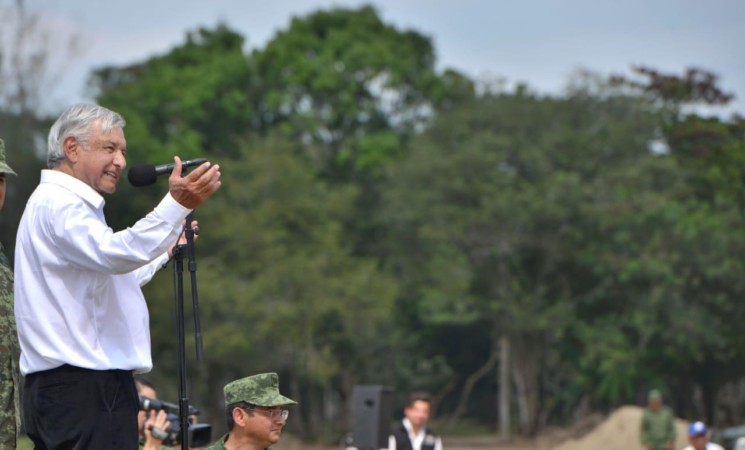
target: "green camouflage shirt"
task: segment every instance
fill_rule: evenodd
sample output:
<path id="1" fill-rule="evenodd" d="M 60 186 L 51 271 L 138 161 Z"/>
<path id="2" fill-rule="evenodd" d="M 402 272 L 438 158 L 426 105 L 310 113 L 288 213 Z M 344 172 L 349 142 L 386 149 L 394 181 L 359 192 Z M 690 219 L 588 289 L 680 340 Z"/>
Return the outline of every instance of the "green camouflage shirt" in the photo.
<path id="1" fill-rule="evenodd" d="M 0 244 L 0 448 L 16 448 L 16 436 L 20 427 L 19 396 L 19 379 L 18 362 L 20 353 L 13 308 L 13 272 Z"/>
<path id="2" fill-rule="evenodd" d="M 17 335 L 13 306 L 13 271 L 4 252 L 3 244 L 0 244 L 0 351 L 4 355 L 11 355 L 16 361 L 20 355 L 20 350 Z"/>
<path id="3" fill-rule="evenodd" d="M 640 440 L 642 444 L 647 444 L 651 445 L 651 450 L 665 450 L 667 443 L 674 443 L 676 437 L 675 420 L 675 416 L 671 409 L 666 406 L 662 406 L 660 410 L 656 412 L 647 407 L 644 411 L 640 426 Z"/>
<path id="4" fill-rule="evenodd" d="M 225 443 L 226 439 L 227 441 L 228 434 L 227 434 L 222 437 L 214 444 L 206 449 L 207 450 L 226 450 Z"/>
<path id="5" fill-rule="evenodd" d="M 206 449 L 207 450 L 227 450 L 225 446 L 225 442 L 226 442 L 229 435 L 230 434 L 225 434 L 224 436 L 219 439 L 216 443 Z M 271 450 L 271 448 L 269 448 L 265 450 Z"/>

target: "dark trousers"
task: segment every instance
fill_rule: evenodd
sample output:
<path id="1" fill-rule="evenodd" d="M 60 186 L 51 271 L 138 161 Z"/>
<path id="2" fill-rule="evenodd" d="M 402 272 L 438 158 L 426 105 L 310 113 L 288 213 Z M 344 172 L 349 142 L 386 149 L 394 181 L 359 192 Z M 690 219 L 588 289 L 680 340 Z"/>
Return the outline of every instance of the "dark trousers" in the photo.
<path id="1" fill-rule="evenodd" d="M 35 450 L 136 450 L 138 446 L 138 436 L 137 413 L 139 408 L 138 397 L 132 372 L 120 370 L 97 371 L 65 365 L 58 368 L 26 375 L 23 394 L 23 420 L 29 438 L 35 443 Z"/>

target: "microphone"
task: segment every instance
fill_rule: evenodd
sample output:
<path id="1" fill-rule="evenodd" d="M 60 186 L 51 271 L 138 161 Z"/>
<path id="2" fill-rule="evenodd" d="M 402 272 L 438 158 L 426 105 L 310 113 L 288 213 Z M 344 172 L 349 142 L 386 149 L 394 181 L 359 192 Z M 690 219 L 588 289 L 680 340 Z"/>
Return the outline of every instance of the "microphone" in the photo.
<path id="1" fill-rule="evenodd" d="M 128 170 L 128 179 L 131 185 L 138 187 L 147 186 L 155 183 L 159 175 L 170 174 L 174 169 L 177 164 L 174 163 L 164 165 L 156 166 L 149 164 L 137 164 Z M 208 161 L 206 158 L 199 158 L 194 160 L 182 161 L 182 170 L 191 167 L 200 165 Z"/>

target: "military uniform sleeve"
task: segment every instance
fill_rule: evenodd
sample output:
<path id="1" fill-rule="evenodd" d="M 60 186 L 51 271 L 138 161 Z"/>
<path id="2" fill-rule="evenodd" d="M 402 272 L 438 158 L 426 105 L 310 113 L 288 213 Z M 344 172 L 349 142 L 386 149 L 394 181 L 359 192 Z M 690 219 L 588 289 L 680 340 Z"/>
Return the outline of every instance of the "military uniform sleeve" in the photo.
<path id="1" fill-rule="evenodd" d="M 645 410 L 642 416 L 640 424 L 640 440 L 642 444 L 646 444 L 650 443 L 651 439 L 649 433 L 649 427 L 648 414 L 646 410 Z"/>
<path id="2" fill-rule="evenodd" d="M 675 416 L 672 410 L 670 408 L 668 411 L 669 413 L 668 418 L 669 416 L 668 425 L 668 441 L 673 442 L 674 444 L 676 437 Z"/>

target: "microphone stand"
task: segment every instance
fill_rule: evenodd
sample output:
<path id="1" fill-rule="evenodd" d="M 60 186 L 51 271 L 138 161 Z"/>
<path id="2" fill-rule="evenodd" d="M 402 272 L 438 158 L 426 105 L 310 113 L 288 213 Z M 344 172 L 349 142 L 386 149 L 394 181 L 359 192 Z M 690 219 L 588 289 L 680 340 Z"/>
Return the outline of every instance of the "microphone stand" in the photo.
<path id="1" fill-rule="evenodd" d="M 174 270 L 174 294 L 175 304 L 179 363 L 178 367 L 179 385 L 179 417 L 181 428 L 181 450 L 188 450 L 189 440 L 189 424 L 188 417 L 189 405 L 187 393 L 185 335 L 184 294 L 183 285 L 184 257 L 188 257 L 188 268 L 191 280 L 191 290 L 195 329 L 195 340 L 196 356 L 198 361 L 202 361 L 203 353 L 201 326 L 199 312 L 196 273 L 197 267 L 194 246 L 194 235 L 199 233 L 191 226 L 192 218 L 192 213 L 188 213 L 183 230 L 186 240 L 186 244 L 178 244 L 173 247 Z"/>
<path id="2" fill-rule="evenodd" d="M 186 365 L 184 297 L 183 285 L 184 257 L 188 258 L 188 268 L 191 279 L 191 290 L 195 332 L 195 341 L 196 357 L 199 362 L 203 359 L 203 351 L 196 276 L 197 267 L 194 246 L 195 234 L 199 233 L 198 229 L 192 228 L 192 212 L 186 216 L 183 232 L 186 243 L 180 245 L 181 234 L 172 250 L 173 266 L 174 297 L 178 348 L 179 408 L 179 421 L 181 428 L 181 450 L 188 450 L 189 442 L 189 423 L 188 419 L 189 405 L 187 394 Z M 142 164 L 134 167 L 128 172 L 128 179 L 133 186 L 145 186 L 154 182 L 158 175 L 171 172 L 174 168 L 174 164 L 156 167 Z M 201 164 L 207 160 L 203 158 L 181 162 L 182 176 L 186 176 L 189 167 Z"/>

